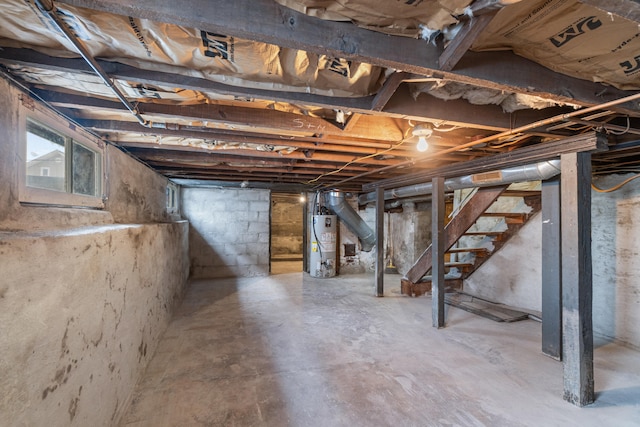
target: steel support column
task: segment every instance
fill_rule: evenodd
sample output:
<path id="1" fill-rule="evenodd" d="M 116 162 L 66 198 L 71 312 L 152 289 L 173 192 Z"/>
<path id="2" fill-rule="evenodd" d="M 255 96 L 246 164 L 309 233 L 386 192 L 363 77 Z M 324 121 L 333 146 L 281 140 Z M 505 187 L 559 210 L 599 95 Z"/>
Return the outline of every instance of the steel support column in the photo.
<path id="1" fill-rule="evenodd" d="M 432 197 L 432 323 L 433 327 L 440 328 L 445 327 L 444 280 L 444 258 L 445 252 L 444 219 L 445 204 L 444 195 L 444 177 L 432 178 L 432 186 L 433 190 Z"/>
<path id="2" fill-rule="evenodd" d="M 376 262 L 375 266 L 376 284 L 376 296 L 380 297 L 384 297 L 384 218 L 384 188 L 377 188 L 376 191 Z"/>
<path id="3" fill-rule="evenodd" d="M 561 220 L 560 216 L 561 206 L 560 179 L 556 177 L 542 182 L 542 352 L 546 355 L 558 360 L 562 360 L 562 279 L 561 246 Z"/>

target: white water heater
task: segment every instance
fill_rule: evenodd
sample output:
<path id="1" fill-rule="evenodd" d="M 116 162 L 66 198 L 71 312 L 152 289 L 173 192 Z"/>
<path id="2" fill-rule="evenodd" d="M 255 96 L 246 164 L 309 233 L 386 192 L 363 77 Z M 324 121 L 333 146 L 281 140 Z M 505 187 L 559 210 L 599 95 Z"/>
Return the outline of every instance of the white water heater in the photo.
<path id="1" fill-rule="evenodd" d="M 312 215 L 309 258 L 310 276 L 321 278 L 334 277 L 336 273 L 337 219 L 337 215 Z"/>

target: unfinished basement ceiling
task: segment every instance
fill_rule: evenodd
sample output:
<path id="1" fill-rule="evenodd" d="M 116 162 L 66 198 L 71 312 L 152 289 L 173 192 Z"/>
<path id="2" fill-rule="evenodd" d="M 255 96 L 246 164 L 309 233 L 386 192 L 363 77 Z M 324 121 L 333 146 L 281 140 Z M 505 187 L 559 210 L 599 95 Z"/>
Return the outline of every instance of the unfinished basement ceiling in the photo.
<path id="1" fill-rule="evenodd" d="M 540 0 L 504 1 L 480 0 L 383 2 L 379 0 L 266 0 L 157 2 L 145 0 L 135 2 L 82 0 L 42 1 L 67 26 L 148 125 L 144 127 L 91 68 L 48 15 L 34 1 L 9 0 L 0 5 L 0 62 L 5 72 L 62 113 L 170 178 L 235 182 L 292 189 L 335 188 L 359 192 L 365 184 L 544 143 L 598 129 L 608 132 L 610 151 L 594 155 L 594 173 L 640 170 L 640 100 L 596 106 L 638 94 L 640 87 L 640 5 L 631 0 L 612 3 L 601 0 Z M 412 130 L 419 124 L 433 129 L 428 152 L 418 153 Z"/>

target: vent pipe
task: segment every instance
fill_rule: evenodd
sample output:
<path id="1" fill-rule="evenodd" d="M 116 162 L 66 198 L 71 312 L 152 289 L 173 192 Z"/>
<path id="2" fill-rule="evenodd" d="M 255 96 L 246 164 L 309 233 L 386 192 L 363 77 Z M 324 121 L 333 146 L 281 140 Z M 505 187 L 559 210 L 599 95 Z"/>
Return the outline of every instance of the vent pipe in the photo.
<path id="1" fill-rule="evenodd" d="M 524 181 L 546 180 L 560 174 L 560 160 L 556 159 L 542 162 L 531 165 L 521 166 L 483 173 L 447 179 L 444 184 L 445 190 L 449 191 L 458 189 L 478 187 L 485 187 Z M 402 187 L 384 191 L 384 200 L 391 200 L 417 196 L 422 195 L 431 194 L 432 190 L 432 182 L 425 183 Z M 361 195 L 359 198 L 359 204 L 363 205 L 375 201 L 376 196 L 375 191 Z"/>
<path id="2" fill-rule="evenodd" d="M 345 201 L 344 193 L 337 191 L 332 191 L 327 193 L 326 200 L 329 206 L 332 210 L 345 224 L 349 229 L 357 235 L 360 240 L 363 252 L 370 252 L 375 245 L 376 241 L 376 237 L 374 232 L 350 205 Z"/>

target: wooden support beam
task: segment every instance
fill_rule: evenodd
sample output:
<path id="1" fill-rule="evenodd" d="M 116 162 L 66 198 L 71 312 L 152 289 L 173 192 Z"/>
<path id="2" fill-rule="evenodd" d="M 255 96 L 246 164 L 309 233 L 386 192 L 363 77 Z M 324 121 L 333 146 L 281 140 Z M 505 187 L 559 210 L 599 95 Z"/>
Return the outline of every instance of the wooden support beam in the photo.
<path id="1" fill-rule="evenodd" d="M 444 178 L 440 177 L 432 178 L 432 281 L 432 327 L 441 328 L 445 326 L 445 307 L 444 302 L 445 284 L 445 264 L 444 260 L 445 252 L 445 242 L 444 221 L 445 203 Z"/>
<path id="2" fill-rule="evenodd" d="M 222 0 L 184 0 L 180 2 L 159 2 L 152 0 L 140 0 L 133 2 L 126 0 L 63 0 L 68 4 L 143 19 L 148 19 L 246 39 L 269 43 L 279 46 L 311 52 L 429 76 L 438 75 L 448 80 L 509 91 L 523 92 L 548 98 L 592 105 L 604 102 L 611 95 L 611 99 L 624 97 L 619 92 L 599 84 L 562 75 L 509 52 L 498 52 L 501 63 L 496 63 L 496 52 L 486 52 L 462 57 L 468 61 L 453 73 L 439 70 L 438 60 L 442 50 L 421 40 L 384 34 L 361 28 L 349 23 L 323 20 L 300 13 L 270 0 L 237 0 L 233 2 Z M 484 56 L 491 59 L 491 64 L 486 68 L 487 62 L 479 59 Z M 504 67 L 504 73 L 498 72 Z"/>
<path id="3" fill-rule="evenodd" d="M 636 22 L 640 22 L 640 2 L 637 0 L 620 0 L 616 1 L 606 0 L 580 0 L 580 2 L 594 7 L 617 16 Z"/>
<path id="4" fill-rule="evenodd" d="M 591 155 L 587 153 L 573 153 L 561 155 L 561 188 L 563 201 L 561 219 L 562 253 L 562 286 L 563 308 L 562 312 L 564 399 L 578 406 L 590 405 L 594 400 L 593 343 L 592 307 L 592 265 L 591 242 Z"/>
<path id="5" fill-rule="evenodd" d="M 384 260 L 384 190 L 381 189 L 376 192 L 376 261 L 375 267 L 376 283 L 376 297 L 384 297 L 384 267 L 385 269 Z"/>
<path id="6" fill-rule="evenodd" d="M 473 197 L 451 220 L 445 228 L 444 247 L 444 251 L 448 250 L 475 222 L 480 216 L 500 195 L 508 187 L 504 186 L 479 188 L 477 192 Z M 406 279 L 412 283 L 418 283 L 423 276 L 432 268 L 432 246 L 429 246 L 422 254 L 406 274 Z M 375 191 L 377 192 L 380 187 Z"/>
<path id="7" fill-rule="evenodd" d="M 301 92 L 278 91 L 228 85 L 214 81 L 186 75 L 164 72 L 151 69 L 143 69 L 116 62 L 97 59 L 98 63 L 110 77 L 117 79 L 153 86 L 167 86 L 198 91 L 209 92 L 236 97 L 244 99 L 269 100 L 301 105 L 310 105 L 332 109 L 336 108 L 348 111 L 364 111 L 368 110 L 375 96 L 355 97 L 337 97 L 318 95 Z M 0 52 L 0 63 L 21 65 L 71 73 L 94 73 L 85 61 L 79 58 L 62 58 L 52 57 L 27 48 L 16 48 L 4 47 Z"/>
<path id="8" fill-rule="evenodd" d="M 558 107 L 535 110 L 529 109 L 521 110 L 516 113 L 505 113 L 499 105 L 474 105 L 463 99 L 443 100 L 424 93 L 419 94 L 415 100 L 406 84 L 400 86 L 382 110 L 387 115 L 417 121 L 429 121 L 435 123 L 443 123 L 447 126 L 470 126 L 478 129 L 496 131 L 500 132 L 534 122 L 573 110 Z"/>
<path id="9" fill-rule="evenodd" d="M 487 13 L 476 16 L 466 21 L 460 31 L 445 49 L 440 56 L 439 61 L 440 69 L 444 71 L 449 71 L 453 70 L 458 62 L 471 46 L 476 39 L 488 25 L 492 20 L 496 12 L 491 13 Z"/>
<path id="10" fill-rule="evenodd" d="M 409 73 L 402 72 L 397 70 L 395 73 L 388 77 L 383 86 L 378 92 L 372 102 L 371 106 L 371 110 L 376 111 L 382 111 L 384 107 L 396 91 L 404 79 L 408 77 Z"/>
<path id="11" fill-rule="evenodd" d="M 562 360 L 562 273 L 561 250 L 561 206 L 560 179 L 556 177 L 542 182 L 542 263 L 542 353 L 557 360 Z"/>
<path id="12" fill-rule="evenodd" d="M 347 133 L 351 132 L 357 123 L 358 121 L 362 116 L 360 113 L 352 113 L 350 117 L 347 120 L 343 128 L 344 132 Z"/>
<path id="13" fill-rule="evenodd" d="M 365 187 L 362 191 L 372 191 L 375 187 L 380 186 L 387 188 L 392 188 L 426 182 L 437 176 L 442 176 L 446 178 L 469 175 L 512 167 L 535 163 L 541 161 L 553 159 L 564 153 L 587 151 L 602 151 L 608 148 L 606 135 L 591 132 L 555 141 L 548 142 L 514 150 L 510 152 L 488 156 L 479 159 L 458 163 L 448 166 L 402 177 L 378 181 Z"/>

